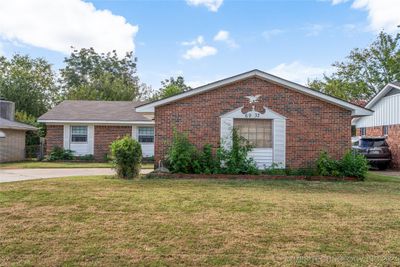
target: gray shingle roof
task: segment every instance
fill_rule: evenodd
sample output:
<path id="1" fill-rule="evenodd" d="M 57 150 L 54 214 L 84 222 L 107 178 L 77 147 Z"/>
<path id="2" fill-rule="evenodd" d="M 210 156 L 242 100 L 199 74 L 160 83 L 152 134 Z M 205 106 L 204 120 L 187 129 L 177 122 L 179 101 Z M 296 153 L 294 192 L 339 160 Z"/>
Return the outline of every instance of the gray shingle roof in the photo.
<path id="1" fill-rule="evenodd" d="M 30 125 L 14 121 L 9 120 L 2 118 L 0 118 L 0 129 L 8 129 L 21 130 L 25 130 L 25 131 L 29 130 L 33 131 L 37 130 L 37 128 Z"/>
<path id="2" fill-rule="evenodd" d="M 136 112 L 135 107 L 145 103 L 140 101 L 95 101 L 73 100 L 66 100 L 61 103 L 41 116 L 37 119 L 41 121 L 49 120 L 72 121 L 111 121 L 115 122 L 120 121 L 120 122 L 143 121 L 151 121 L 151 120 Z"/>

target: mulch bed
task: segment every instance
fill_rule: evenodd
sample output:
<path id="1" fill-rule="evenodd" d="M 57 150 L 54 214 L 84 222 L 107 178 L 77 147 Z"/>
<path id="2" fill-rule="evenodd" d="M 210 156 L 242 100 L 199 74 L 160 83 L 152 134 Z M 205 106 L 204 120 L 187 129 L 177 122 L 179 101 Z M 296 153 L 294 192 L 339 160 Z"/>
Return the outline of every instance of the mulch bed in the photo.
<path id="1" fill-rule="evenodd" d="M 151 178 L 161 178 L 184 179 L 231 179 L 266 180 L 297 180 L 320 181 L 357 181 L 357 178 L 353 177 L 341 177 L 319 176 L 297 176 L 275 175 L 250 175 L 240 174 L 236 175 L 224 174 L 194 174 L 172 173 L 165 173 L 153 172 L 146 175 L 146 177 Z"/>

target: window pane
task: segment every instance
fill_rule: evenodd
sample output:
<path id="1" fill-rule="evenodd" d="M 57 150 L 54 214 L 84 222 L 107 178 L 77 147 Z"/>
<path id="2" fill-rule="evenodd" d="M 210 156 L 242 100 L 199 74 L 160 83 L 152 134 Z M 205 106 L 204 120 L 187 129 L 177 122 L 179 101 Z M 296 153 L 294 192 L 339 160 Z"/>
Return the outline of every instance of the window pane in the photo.
<path id="1" fill-rule="evenodd" d="M 87 142 L 87 126 L 71 126 L 71 142 Z"/>
<path id="2" fill-rule="evenodd" d="M 139 127 L 138 130 L 138 141 L 142 143 L 153 143 L 154 141 L 154 128 L 152 127 Z"/>
<path id="3" fill-rule="evenodd" d="M 234 119 L 234 127 L 238 130 L 239 134 L 250 142 L 254 147 L 259 148 L 272 148 L 272 120 L 237 119 Z"/>

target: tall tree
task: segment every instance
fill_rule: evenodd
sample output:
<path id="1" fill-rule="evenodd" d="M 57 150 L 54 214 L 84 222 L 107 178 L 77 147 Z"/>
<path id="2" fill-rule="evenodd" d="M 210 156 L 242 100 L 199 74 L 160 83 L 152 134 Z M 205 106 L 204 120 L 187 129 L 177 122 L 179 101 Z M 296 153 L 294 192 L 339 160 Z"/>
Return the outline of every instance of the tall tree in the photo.
<path id="1" fill-rule="evenodd" d="M 18 111 L 22 111 L 37 118 L 49 109 L 58 99 L 59 89 L 56 85 L 55 75 L 49 63 L 45 59 L 39 58 L 33 59 L 26 55 L 15 54 L 14 56 L 9 59 L 0 56 L 0 97 L 15 102 L 17 112 Z"/>
<path id="2" fill-rule="evenodd" d="M 93 48 L 86 49 L 84 48 L 79 50 L 74 50 L 69 57 L 64 60 L 66 66 L 60 70 L 61 77 L 60 81 L 65 91 L 65 96 L 67 99 L 88 100 L 129 100 L 138 99 L 143 96 L 142 88 L 139 84 L 139 80 L 136 74 L 136 59 L 131 51 L 122 58 L 118 57 L 116 51 L 98 54 Z"/>
<path id="3" fill-rule="evenodd" d="M 373 43 L 368 47 L 364 49 L 357 48 L 351 51 L 345 62 L 337 62 L 332 65 L 336 69 L 334 73 L 328 76 L 325 75 L 323 79 L 309 82 L 309 86 L 326 93 L 348 100 L 365 99 L 369 99 L 387 84 L 387 83 L 400 80 L 400 33 L 393 35 L 381 32 Z"/>
<path id="4" fill-rule="evenodd" d="M 183 76 L 179 76 L 175 79 L 174 77 L 170 77 L 170 79 L 166 79 L 163 81 L 161 81 L 162 86 L 159 90 L 153 97 L 154 100 L 160 99 L 172 96 L 191 89 L 192 88 L 186 85 Z"/>

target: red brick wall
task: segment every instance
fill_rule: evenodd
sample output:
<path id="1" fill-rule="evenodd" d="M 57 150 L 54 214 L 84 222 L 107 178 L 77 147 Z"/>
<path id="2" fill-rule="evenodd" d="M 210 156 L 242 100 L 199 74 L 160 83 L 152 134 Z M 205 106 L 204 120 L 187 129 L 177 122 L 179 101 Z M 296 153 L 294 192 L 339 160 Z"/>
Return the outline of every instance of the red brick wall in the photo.
<path id="1" fill-rule="evenodd" d="M 132 136 L 132 126 L 100 126 L 94 125 L 94 156 L 95 160 L 99 161 L 103 161 L 106 154 L 109 154 L 109 145 L 115 140 L 119 138 L 127 135 Z"/>
<path id="2" fill-rule="evenodd" d="M 389 125 L 388 128 L 387 143 L 389 144 L 391 151 L 393 160 L 392 161 L 391 167 L 398 169 L 400 168 L 400 125 Z M 370 127 L 366 128 L 366 136 L 382 136 L 383 134 L 383 126 L 379 126 L 377 127 Z M 358 133 L 360 134 L 360 129 L 358 129 Z"/>
<path id="3" fill-rule="evenodd" d="M 314 163 L 322 150 L 326 150 L 335 158 L 340 158 L 351 145 L 351 112 L 333 105 L 280 86 L 273 84 L 257 78 L 251 78 L 194 96 L 166 105 L 155 108 L 155 162 L 164 158 L 173 134 L 173 126 L 179 130 L 188 132 L 191 142 L 200 147 L 207 143 L 211 143 L 215 149 L 219 146 L 220 138 L 220 116 L 241 106 L 249 104 L 245 96 L 261 94 L 262 96 L 259 104 L 264 105 L 274 111 L 286 117 L 286 163 L 287 167 L 295 168 L 306 167 Z"/>
<path id="4" fill-rule="evenodd" d="M 50 154 L 49 153 L 52 149 L 52 148 L 57 146 L 59 147 L 63 147 L 63 125 L 47 125 L 46 142 L 46 154 Z"/>

